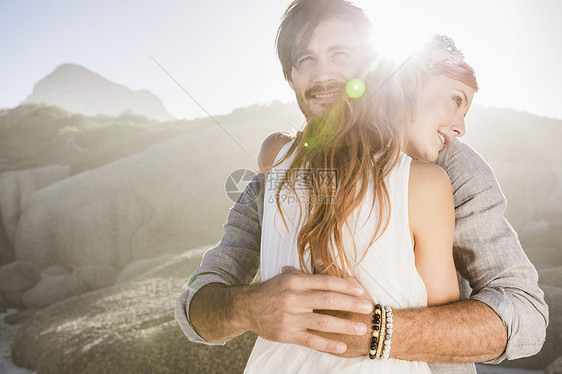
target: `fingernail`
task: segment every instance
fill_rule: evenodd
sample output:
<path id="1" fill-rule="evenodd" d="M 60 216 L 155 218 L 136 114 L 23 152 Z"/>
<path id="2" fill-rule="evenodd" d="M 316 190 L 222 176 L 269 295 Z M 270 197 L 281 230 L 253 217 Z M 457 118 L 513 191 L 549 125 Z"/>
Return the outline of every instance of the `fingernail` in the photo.
<path id="1" fill-rule="evenodd" d="M 338 353 L 342 353 L 346 351 L 346 345 L 343 343 L 338 343 L 336 347 L 337 354 Z"/>
<path id="2" fill-rule="evenodd" d="M 367 331 L 367 327 L 366 325 L 362 323 L 358 323 L 356 326 L 355 330 L 357 334 L 362 335 L 366 333 Z"/>
<path id="3" fill-rule="evenodd" d="M 364 291 L 362 287 L 356 287 L 356 294 L 360 296 L 364 294 Z"/>
<path id="4" fill-rule="evenodd" d="M 373 306 L 372 305 L 370 302 L 366 301 L 364 301 L 362 305 L 362 309 L 366 311 L 367 312 L 373 311 L 372 310 Z"/>

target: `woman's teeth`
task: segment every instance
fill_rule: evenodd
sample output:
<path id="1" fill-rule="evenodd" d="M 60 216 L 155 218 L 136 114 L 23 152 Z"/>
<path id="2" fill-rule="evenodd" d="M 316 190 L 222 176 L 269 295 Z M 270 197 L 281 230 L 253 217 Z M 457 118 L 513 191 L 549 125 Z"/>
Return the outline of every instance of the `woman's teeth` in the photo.
<path id="1" fill-rule="evenodd" d="M 445 140 L 446 141 L 444 136 L 440 133 L 438 133 L 439 136 L 443 144 L 445 144 Z"/>

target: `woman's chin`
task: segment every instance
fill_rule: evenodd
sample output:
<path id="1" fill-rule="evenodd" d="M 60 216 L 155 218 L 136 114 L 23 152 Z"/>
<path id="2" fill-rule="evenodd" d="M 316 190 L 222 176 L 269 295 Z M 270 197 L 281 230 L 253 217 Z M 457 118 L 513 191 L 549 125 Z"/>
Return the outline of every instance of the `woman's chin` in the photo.
<path id="1" fill-rule="evenodd" d="M 433 152 L 429 153 L 409 153 L 408 155 L 414 159 L 414 160 L 428 162 L 433 162 L 437 159 L 438 155 L 438 152 L 433 153 Z"/>

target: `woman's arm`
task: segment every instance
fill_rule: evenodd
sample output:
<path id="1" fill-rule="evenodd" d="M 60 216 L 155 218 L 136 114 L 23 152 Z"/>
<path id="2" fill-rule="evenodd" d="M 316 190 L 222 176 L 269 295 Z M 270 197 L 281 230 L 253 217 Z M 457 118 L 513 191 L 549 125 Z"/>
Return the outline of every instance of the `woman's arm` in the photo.
<path id="1" fill-rule="evenodd" d="M 412 161 L 410 172 L 408 200 L 410 228 L 414 243 L 416 268 L 426 286 L 428 306 L 447 304 L 459 299 L 459 290 L 452 252 L 453 246 L 455 222 L 453 197 L 451 185 L 447 175 L 441 168 L 433 164 L 417 161 Z"/>

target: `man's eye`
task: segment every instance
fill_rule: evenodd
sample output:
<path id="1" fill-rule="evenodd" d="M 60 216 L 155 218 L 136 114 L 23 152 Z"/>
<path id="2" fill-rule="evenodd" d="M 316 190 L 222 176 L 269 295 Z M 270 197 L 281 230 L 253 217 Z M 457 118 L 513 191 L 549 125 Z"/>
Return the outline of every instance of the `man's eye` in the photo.
<path id="1" fill-rule="evenodd" d="M 337 51 L 333 53 L 333 57 L 337 59 L 346 59 L 351 56 L 350 55 L 348 52 L 344 51 Z"/>
<path id="2" fill-rule="evenodd" d="M 297 63 L 297 68 L 299 68 L 309 66 L 313 64 L 314 62 L 314 58 L 311 56 L 305 56 L 301 58 L 300 58 Z"/>

